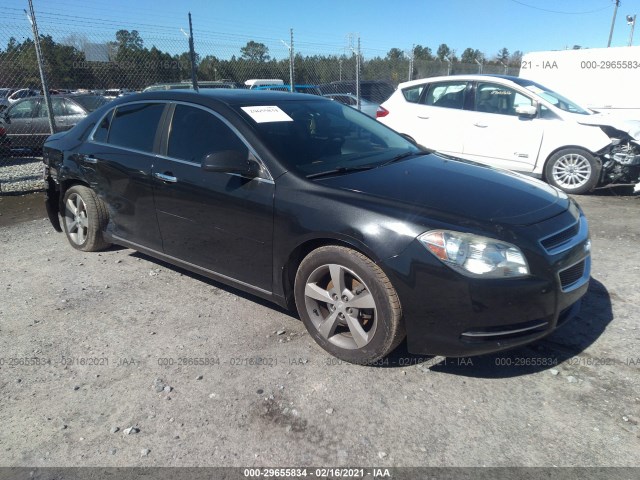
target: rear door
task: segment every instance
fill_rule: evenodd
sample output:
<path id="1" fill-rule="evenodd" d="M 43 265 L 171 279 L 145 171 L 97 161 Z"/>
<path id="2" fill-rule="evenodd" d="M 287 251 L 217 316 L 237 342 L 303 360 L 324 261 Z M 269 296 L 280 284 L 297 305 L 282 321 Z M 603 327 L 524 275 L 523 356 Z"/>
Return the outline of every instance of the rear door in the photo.
<path id="1" fill-rule="evenodd" d="M 448 80 L 408 88 L 402 92 L 407 100 L 404 107 L 407 111 L 403 112 L 402 129 L 394 128 L 400 132 L 409 134 L 420 144 L 437 151 L 452 154 L 459 154 L 463 151 L 462 130 L 464 118 L 469 112 L 465 111 L 464 107 L 470 83 L 464 80 Z M 410 101 L 417 97 L 417 102 Z"/>
<path id="2" fill-rule="evenodd" d="M 16 103 L 7 109 L 6 113 L 6 117 L 3 121 L 4 127 L 11 142 L 11 147 L 15 149 L 18 148 L 33 148 L 35 144 L 33 136 L 33 127 L 34 117 L 38 111 L 38 99 L 27 99 Z"/>
<path id="3" fill-rule="evenodd" d="M 159 143 L 159 127 L 167 104 L 163 102 L 136 102 L 128 104 L 121 105 L 107 113 L 100 121 L 88 142 L 83 143 L 76 152 L 75 159 L 83 170 L 92 187 L 107 205 L 110 219 L 108 232 L 117 237 L 161 252 L 161 240 L 154 206 L 151 175 L 153 165 Z"/>
<path id="4" fill-rule="evenodd" d="M 188 104 L 177 104 L 173 113 L 164 147 L 165 155 L 157 160 L 153 169 L 154 196 L 164 249 L 166 254 L 266 291 L 272 291 L 272 251 L 274 183 L 266 173 L 263 178 L 246 178 L 235 174 L 203 171 L 200 164 L 206 155 L 225 150 L 239 151 L 246 155 L 251 154 L 248 145 L 236 130 L 223 117 L 212 111 Z"/>

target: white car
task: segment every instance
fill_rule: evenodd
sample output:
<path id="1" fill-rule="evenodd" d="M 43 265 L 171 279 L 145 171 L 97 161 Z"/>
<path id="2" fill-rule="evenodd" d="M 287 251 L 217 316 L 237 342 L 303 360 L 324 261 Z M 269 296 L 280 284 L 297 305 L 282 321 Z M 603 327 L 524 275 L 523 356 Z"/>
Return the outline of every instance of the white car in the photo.
<path id="1" fill-rule="evenodd" d="M 401 83 L 388 100 L 382 104 L 377 114 L 378 120 L 402 134 L 410 136 L 418 143 L 433 150 L 497 167 L 525 173 L 542 179 L 568 193 L 579 194 L 589 192 L 598 185 L 610 183 L 640 184 L 640 121 L 623 119 L 611 114 L 598 114 L 579 105 L 533 81 L 515 77 L 492 75 L 460 75 L 424 79 Z"/>

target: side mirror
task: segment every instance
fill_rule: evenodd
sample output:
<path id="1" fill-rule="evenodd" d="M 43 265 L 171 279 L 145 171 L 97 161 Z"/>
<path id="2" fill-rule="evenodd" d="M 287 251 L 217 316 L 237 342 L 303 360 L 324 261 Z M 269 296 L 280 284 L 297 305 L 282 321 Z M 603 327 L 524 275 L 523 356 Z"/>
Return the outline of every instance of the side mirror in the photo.
<path id="1" fill-rule="evenodd" d="M 211 172 L 230 173 L 234 173 L 251 178 L 257 177 L 260 173 L 260 165 L 249 155 L 248 151 L 225 150 L 220 152 L 213 153 L 206 155 L 202 162 L 201 166 L 203 170 Z"/>
<path id="2" fill-rule="evenodd" d="M 520 105 L 522 106 L 517 106 L 515 110 L 516 114 L 520 117 L 532 118 L 536 116 L 537 112 L 537 106 L 533 105 Z"/>

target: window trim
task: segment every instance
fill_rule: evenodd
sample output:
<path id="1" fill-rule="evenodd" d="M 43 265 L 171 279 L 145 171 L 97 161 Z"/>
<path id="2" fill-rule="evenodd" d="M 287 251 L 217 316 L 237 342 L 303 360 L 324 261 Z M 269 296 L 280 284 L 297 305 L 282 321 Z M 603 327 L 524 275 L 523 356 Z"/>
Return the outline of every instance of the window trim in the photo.
<path id="1" fill-rule="evenodd" d="M 166 100 L 137 100 L 116 105 L 109 109 L 101 116 L 92 129 L 86 141 L 95 144 L 151 156 L 166 160 L 174 161 L 186 165 L 201 167 L 201 163 L 193 162 L 168 156 L 166 156 L 171 124 L 176 105 L 182 105 L 198 108 L 212 114 L 220 120 L 237 135 L 260 165 L 262 170 L 267 177 L 255 177 L 255 179 L 269 183 L 274 183 L 274 178 L 266 165 L 257 152 L 236 127 L 220 114 L 208 107 L 184 101 Z M 116 109 L 122 106 L 134 105 L 142 103 L 159 103 L 165 105 L 165 109 L 160 119 L 156 133 L 156 138 L 160 132 L 159 151 L 148 152 L 112 144 L 95 140 L 94 136 L 98 128 L 102 122 L 110 113 L 112 116 Z M 154 139 L 154 150 L 156 147 L 156 143 Z"/>
<path id="2" fill-rule="evenodd" d="M 418 104 L 427 107 L 432 107 L 450 110 L 459 110 L 463 111 L 466 110 L 469 94 L 472 87 L 472 82 L 467 79 L 448 79 L 434 82 L 427 82 L 427 83 L 419 99 Z M 463 93 L 463 99 L 461 108 L 456 108 L 448 107 L 432 104 L 430 105 L 426 103 L 427 98 L 432 89 L 447 83 L 464 83 L 465 87 L 461 90 Z"/>
<path id="3" fill-rule="evenodd" d="M 211 114 L 218 119 L 234 133 L 247 148 L 250 154 L 254 157 L 261 167 L 263 171 L 268 177 L 256 177 L 254 178 L 273 182 L 273 177 L 267 167 L 251 144 L 246 139 L 237 128 L 233 125 L 224 117 L 216 111 L 204 106 L 183 101 L 171 101 L 171 105 L 163 125 L 163 134 L 161 138 L 160 152 L 159 156 L 164 159 L 201 167 L 201 162 L 192 162 L 174 157 L 168 156 L 168 144 L 176 105 L 182 105 L 200 109 Z M 228 174 L 237 176 L 239 174 Z"/>
<path id="4" fill-rule="evenodd" d="M 477 105 L 478 93 L 480 84 L 490 84 L 495 86 L 509 89 L 516 93 L 521 95 L 530 100 L 532 106 L 536 106 L 537 112 L 535 118 L 541 118 L 541 110 L 540 112 L 541 103 L 529 93 L 528 94 L 526 89 L 522 89 L 519 85 L 515 85 L 508 83 L 503 83 L 499 82 L 494 79 L 488 79 L 486 80 L 479 80 L 475 81 L 473 99 L 473 112 L 478 113 L 484 113 L 492 115 L 500 115 L 504 117 L 518 117 L 517 113 L 514 115 L 495 112 L 482 112 L 477 110 Z"/>
<path id="5" fill-rule="evenodd" d="M 94 144 L 101 145 L 113 148 L 118 148 L 123 150 L 146 155 L 158 156 L 157 152 L 153 151 L 144 151 L 127 147 L 116 145 L 106 142 L 98 141 L 93 138 L 98 128 L 104 119 L 110 114 L 112 115 L 119 107 L 137 104 L 153 103 L 156 104 L 165 104 L 165 109 L 160 118 L 154 139 L 154 143 L 153 148 L 156 149 L 156 143 L 155 139 L 158 134 L 158 128 L 163 128 L 163 120 L 166 110 L 166 105 L 170 103 L 169 101 L 161 100 L 139 100 L 116 105 L 109 109 L 105 114 L 101 116 L 92 129 L 86 141 Z M 111 124 L 110 123 L 109 132 L 110 133 Z"/>

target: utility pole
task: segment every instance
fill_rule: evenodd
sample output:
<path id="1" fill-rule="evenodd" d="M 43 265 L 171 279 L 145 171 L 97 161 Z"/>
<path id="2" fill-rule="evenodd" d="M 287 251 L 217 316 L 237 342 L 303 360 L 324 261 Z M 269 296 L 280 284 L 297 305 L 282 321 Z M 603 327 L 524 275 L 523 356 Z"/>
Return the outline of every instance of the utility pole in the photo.
<path id="1" fill-rule="evenodd" d="M 293 29 L 290 29 L 290 44 L 288 44 L 284 40 L 280 40 L 283 45 L 288 49 L 289 53 L 289 72 L 290 76 L 289 83 L 289 89 L 292 94 L 295 91 L 294 86 L 294 60 L 293 37 Z"/>
<path id="2" fill-rule="evenodd" d="M 190 34 L 189 39 L 189 46 L 190 52 L 191 68 L 192 84 L 194 91 L 199 92 L 197 80 L 196 60 L 195 53 L 193 37 L 192 20 L 190 11 L 188 15 L 189 23 L 189 30 Z"/>
<path id="3" fill-rule="evenodd" d="M 29 13 L 25 12 L 26 13 L 32 28 L 37 59 L 45 103 L 50 129 L 50 133 L 54 134 L 56 129 L 55 120 L 53 113 L 52 105 L 48 86 L 44 70 L 39 38 L 39 34 L 32 0 L 29 0 Z"/>
<path id="4" fill-rule="evenodd" d="M 633 42 L 634 29 L 636 21 L 636 14 L 632 15 L 634 16 L 628 15 L 626 17 L 628 25 L 632 26 L 631 27 L 629 41 L 628 46 L 632 46 Z"/>
<path id="5" fill-rule="evenodd" d="M 615 6 L 612 20 L 608 43 L 607 47 L 611 46 L 612 37 L 614 29 L 615 21 L 617 13 L 618 8 L 620 4 L 620 0 L 614 0 L 615 2 Z"/>

